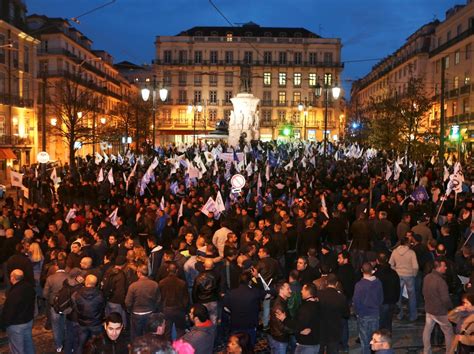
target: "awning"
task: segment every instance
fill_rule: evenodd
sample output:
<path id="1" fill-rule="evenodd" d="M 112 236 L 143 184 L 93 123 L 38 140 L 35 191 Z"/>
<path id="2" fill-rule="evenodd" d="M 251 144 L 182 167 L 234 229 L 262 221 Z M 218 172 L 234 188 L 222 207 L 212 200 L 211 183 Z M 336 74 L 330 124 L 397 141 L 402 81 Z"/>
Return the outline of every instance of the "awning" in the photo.
<path id="1" fill-rule="evenodd" d="M 9 148 L 0 148 L 0 160 L 6 160 L 13 159 L 17 159 L 17 157 L 15 153 Z"/>

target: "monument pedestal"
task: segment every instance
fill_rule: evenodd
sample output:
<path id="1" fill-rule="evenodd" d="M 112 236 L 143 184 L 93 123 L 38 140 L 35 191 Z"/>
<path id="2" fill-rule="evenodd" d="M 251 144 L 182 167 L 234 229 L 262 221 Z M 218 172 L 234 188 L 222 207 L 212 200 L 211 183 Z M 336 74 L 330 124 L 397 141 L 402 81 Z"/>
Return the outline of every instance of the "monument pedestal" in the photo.
<path id="1" fill-rule="evenodd" d="M 228 145 L 234 147 L 238 146 L 241 135 L 245 132 L 245 141 L 248 142 L 259 139 L 259 118 L 257 109 L 260 99 L 255 97 L 252 93 L 239 93 L 237 96 L 231 99 L 233 106 L 233 110 L 231 114 L 228 131 L 229 132 Z"/>

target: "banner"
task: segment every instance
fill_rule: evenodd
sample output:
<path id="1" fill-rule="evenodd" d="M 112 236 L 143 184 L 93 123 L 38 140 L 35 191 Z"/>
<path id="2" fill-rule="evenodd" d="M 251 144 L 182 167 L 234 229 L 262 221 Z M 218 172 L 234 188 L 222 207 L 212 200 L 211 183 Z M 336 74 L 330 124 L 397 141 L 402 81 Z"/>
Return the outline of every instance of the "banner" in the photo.
<path id="1" fill-rule="evenodd" d="M 21 187 L 23 186 L 22 182 L 23 174 L 14 171 L 10 171 L 11 181 L 11 186 L 14 187 Z"/>
<path id="2" fill-rule="evenodd" d="M 209 197 L 209 198 L 205 205 L 202 207 L 201 212 L 207 216 L 209 216 L 210 211 L 211 212 L 215 214 L 214 215 L 218 214 L 217 204 L 216 203 L 212 197 Z"/>

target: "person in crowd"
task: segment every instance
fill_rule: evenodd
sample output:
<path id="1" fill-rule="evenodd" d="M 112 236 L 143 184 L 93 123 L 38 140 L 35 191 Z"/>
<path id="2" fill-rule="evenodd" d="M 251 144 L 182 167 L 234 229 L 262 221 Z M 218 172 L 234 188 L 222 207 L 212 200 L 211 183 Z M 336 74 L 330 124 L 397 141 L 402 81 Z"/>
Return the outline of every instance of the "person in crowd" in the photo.
<path id="1" fill-rule="evenodd" d="M 454 349 L 457 345 L 457 352 L 461 354 L 470 353 L 474 350 L 474 328 L 470 329 L 474 326 L 474 294 L 468 293 L 463 295 L 462 300 L 462 304 L 449 312 L 448 317 L 449 321 L 456 325 L 455 332 L 456 336 L 450 349 Z"/>
<path id="2" fill-rule="evenodd" d="M 102 354 L 106 353 L 123 354 L 129 354 L 128 342 L 123 333 L 124 327 L 121 314 L 116 312 L 111 312 L 105 317 L 104 326 L 104 332 L 98 335 L 93 336 L 86 344 L 83 353 L 86 354 Z"/>
<path id="3" fill-rule="evenodd" d="M 220 279 L 214 269 L 214 261 L 210 258 L 206 258 L 203 263 L 204 269 L 195 279 L 192 294 L 193 302 L 203 304 L 208 309 L 210 318 L 213 324 L 217 324 L 218 312 L 218 302 L 220 295 Z"/>
<path id="4" fill-rule="evenodd" d="M 379 354 L 393 354 L 395 353 L 392 347 L 392 341 L 391 332 L 386 329 L 382 329 L 374 332 L 372 336 L 371 343 L 370 341 L 372 351 Z"/>
<path id="5" fill-rule="evenodd" d="M 289 313 L 287 305 L 287 302 L 291 295 L 291 288 L 287 282 L 281 282 L 276 285 L 277 296 L 273 302 L 270 314 L 270 332 L 268 339 L 272 353 L 279 354 L 285 354 L 289 343 L 289 338 L 291 333 L 291 329 L 285 325 L 285 324 L 280 318 L 284 317 L 289 317 Z"/>
<path id="6" fill-rule="evenodd" d="M 101 283 L 101 287 L 106 303 L 105 314 L 108 315 L 113 312 L 118 313 L 122 316 L 122 325 L 125 329 L 127 325 L 127 316 L 125 308 L 125 298 L 127 294 L 128 286 L 127 276 L 123 270 L 127 262 L 126 258 L 122 256 L 117 256 L 114 266 L 107 271 L 104 275 Z"/>
<path id="7" fill-rule="evenodd" d="M 431 353 L 431 334 L 435 325 L 438 324 L 443 332 L 445 340 L 446 349 L 446 353 L 449 353 L 453 338 L 453 331 L 448 319 L 448 312 L 453 306 L 449 294 L 448 286 L 443 276 L 446 272 L 447 266 L 445 260 L 434 260 L 434 267 L 431 273 L 425 276 L 423 286 L 423 294 L 425 302 L 425 310 L 426 314 L 425 319 L 425 324 L 423 332 L 423 339 L 424 353 Z"/>
<path id="8" fill-rule="evenodd" d="M 10 278 L 11 288 L 8 290 L 1 317 L 1 322 L 7 332 L 10 352 L 14 354 L 34 354 L 35 352 L 32 335 L 33 320 L 35 305 L 35 292 L 33 284 L 25 279 L 22 269 L 14 269 L 10 274 Z"/>
<path id="9" fill-rule="evenodd" d="M 216 328 L 210 317 L 208 310 L 203 304 L 195 303 L 191 308 L 189 312 L 189 319 L 195 325 L 185 334 L 180 339 L 190 344 L 194 349 L 196 354 L 205 354 L 210 353 L 213 351 Z"/>
<path id="10" fill-rule="evenodd" d="M 137 268 L 138 280 L 130 285 L 126 294 L 125 301 L 125 305 L 131 317 L 131 337 L 132 341 L 137 337 L 142 336 L 145 331 L 146 324 L 152 313 L 156 311 L 161 298 L 161 293 L 158 285 L 155 281 L 148 278 L 148 265 L 142 265 Z"/>
<path id="11" fill-rule="evenodd" d="M 238 332 L 231 335 L 228 340 L 227 345 L 227 354 L 252 354 L 254 353 L 251 342 L 250 336 L 246 332 L 242 333 Z"/>
<path id="12" fill-rule="evenodd" d="M 353 298 L 354 311 L 357 317 L 357 319 L 359 334 L 362 350 L 362 354 L 370 354 L 370 340 L 373 333 L 379 327 L 380 313 L 380 308 L 383 303 L 383 287 L 381 281 L 373 275 L 373 268 L 371 264 L 367 262 L 363 264 L 361 269 L 363 277 L 360 281 L 356 283 Z"/>

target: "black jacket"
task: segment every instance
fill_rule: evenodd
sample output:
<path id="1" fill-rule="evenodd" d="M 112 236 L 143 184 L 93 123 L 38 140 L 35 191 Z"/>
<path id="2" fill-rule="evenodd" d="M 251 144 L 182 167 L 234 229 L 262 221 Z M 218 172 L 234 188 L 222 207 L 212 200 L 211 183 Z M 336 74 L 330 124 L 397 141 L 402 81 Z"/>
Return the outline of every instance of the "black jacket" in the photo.
<path id="1" fill-rule="evenodd" d="M 207 303 L 219 300 L 219 295 L 220 281 L 214 272 L 210 270 L 208 271 L 205 270 L 198 275 L 195 279 L 193 287 L 192 294 L 193 302 L 198 303 Z"/>
<path id="2" fill-rule="evenodd" d="M 24 280 L 31 283 L 33 286 L 35 283 L 33 271 L 33 267 L 32 263 L 28 257 L 24 254 L 20 253 L 16 253 L 9 258 L 7 262 L 7 278 L 14 269 L 19 269 L 23 271 L 24 275 Z"/>
<path id="3" fill-rule="evenodd" d="M 256 328 L 258 324 L 258 318 L 261 302 L 264 298 L 266 293 L 260 287 L 250 287 L 245 284 L 240 284 L 237 288 L 230 291 L 224 298 L 224 307 L 230 311 L 231 325 L 231 330 L 239 330 Z"/>
<path id="4" fill-rule="evenodd" d="M 220 291 L 225 294 L 231 290 L 237 288 L 239 285 L 240 276 L 242 271 L 235 261 L 231 262 L 225 260 L 221 268 L 220 266 L 220 280 L 221 282 Z"/>
<path id="5" fill-rule="evenodd" d="M 105 302 L 102 294 L 98 288 L 84 287 L 75 292 L 72 296 L 75 310 L 77 314 L 77 320 L 80 326 L 98 326 L 102 324 L 103 316 L 104 314 Z"/>
<path id="6" fill-rule="evenodd" d="M 297 343 L 304 345 L 316 345 L 320 343 L 320 332 L 321 328 L 320 313 L 320 305 L 318 301 L 304 300 L 300 306 L 294 319 L 287 317 L 282 324 L 294 331 Z M 308 327 L 312 331 L 307 335 L 300 334 L 300 332 Z"/>
<path id="7" fill-rule="evenodd" d="M 384 299 L 384 304 L 394 304 L 398 302 L 400 295 L 400 280 L 398 275 L 396 271 L 392 269 L 389 265 L 378 265 L 375 273 L 374 274 L 382 283 Z"/>
<path id="8" fill-rule="evenodd" d="M 105 300 L 112 303 L 124 305 L 125 301 L 126 294 L 128 289 L 127 279 L 125 274 L 123 270 L 113 267 L 108 270 L 104 275 L 102 283 L 102 290 Z"/>
<path id="9" fill-rule="evenodd" d="M 339 266 L 337 271 L 337 275 L 338 279 L 341 283 L 344 294 L 348 300 L 352 299 L 354 291 L 356 280 L 355 273 L 354 269 L 352 265 L 348 263 L 349 264 L 344 264 Z"/>
<path id="10" fill-rule="evenodd" d="M 9 291 L 7 292 L 2 314 L 2 326 L 6 327 L 10 325 L 14 325 L 23 324 L 33 320 L 35 304 L 35 291 L 32 284 L 24 280 L 22 280 L 11 287 Z"/>
<path id="11" fill-rule="evenodd" d="M 104 332 L 91 338 L 86 344 L 83 351 L 84 354 L 129 354 L 128 346 L 128 342 L 122 333 L 117 340 L 113 342 Z"/>
<path id="12" fill-rule="evenodd" d="M 350 313 L 348 303 L 346 297 L 336 289 L 328 287 L 328 288 L 318 291 L 318 295 L 320 307 L 321 338 L 321 344 L 336 343 L 342 339 L 342 318 L 349 318 Z"/>
<path id="13" fill-rule="evenodd" d="M 270 257 L 268 257 L 259 260 L 256 266 L 257 271 L 259 272 L 267 284 L 268 284 L 271 279 L 273 279 L 272 283 L 275 284 L 281 277 L 281 270 L 278 261 Z"/>
<path id="14" fill-rule="evenodd" d="M 273 339 L 279 342 L 283 342 L 285 343 L 289 342 L 289 337 L 292 332 L 293 331 L 289 328 L 281 321 L 276 317 L 276 311 L 279 310 L 286 314 L 287 318 L 291 316 L 288 310 L 287 301 L 279 296 L 277 296 L 272 305 L 270 315 L 270 333 Z"/>

